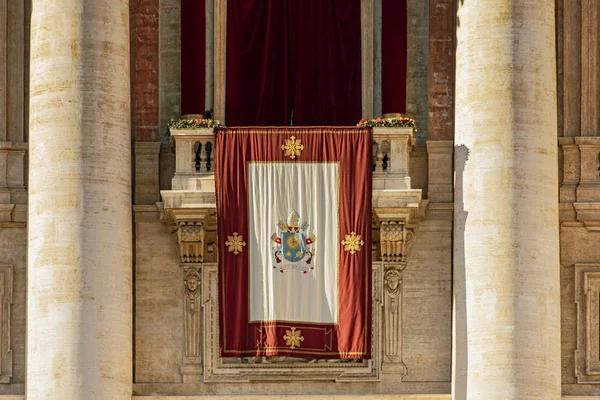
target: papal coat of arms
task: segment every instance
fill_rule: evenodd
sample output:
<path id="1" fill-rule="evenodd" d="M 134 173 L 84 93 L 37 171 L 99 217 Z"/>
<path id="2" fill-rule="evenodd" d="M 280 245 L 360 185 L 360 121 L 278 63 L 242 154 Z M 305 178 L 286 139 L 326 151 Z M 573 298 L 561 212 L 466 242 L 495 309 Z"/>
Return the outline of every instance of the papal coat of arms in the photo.
<path id="1" fill-rule="evenodd" d="M 292 211 L 287 218 L 287 222 L 279 221 L 278 226 L 278 233 L 274 233 L 270 238 L 274 243 L 272 250 L 274 258 L 274 264 L 273 268 L 278 269 L 282 273 L 288 270 L 299 270 L 306 274 L 315 267 L 312 265 L 314 254 L 314 250 L 309 246 L 317 240 L 315 235 L 308 236 L 309 223 L 306 221 L 300 225 L 300 216 L 296 211 Z"/>

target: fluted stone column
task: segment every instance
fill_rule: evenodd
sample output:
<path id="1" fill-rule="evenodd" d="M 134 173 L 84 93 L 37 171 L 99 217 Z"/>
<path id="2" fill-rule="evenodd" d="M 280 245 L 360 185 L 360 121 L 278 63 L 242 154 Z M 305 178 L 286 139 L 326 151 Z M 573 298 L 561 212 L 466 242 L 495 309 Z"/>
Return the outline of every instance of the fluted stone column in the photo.
<path id="1" fill-rule="evenodd" d="M 453 399 L 560 399 L 560 332 L 556 76 L 554 0 L 465 0 L 459 2 L 457 26 L 455 170 L 454 322 Z"/>
<path id="2" fill-rule="evenodd" d="M 129 80 L 129 8 L 127 0 L 32 0 L 29 209 L 27 340 L 27 370 L 26 393 L 28 399 L 61 400 L 131 400 L 132 370 L 132 266 L 130 111 Z"/>

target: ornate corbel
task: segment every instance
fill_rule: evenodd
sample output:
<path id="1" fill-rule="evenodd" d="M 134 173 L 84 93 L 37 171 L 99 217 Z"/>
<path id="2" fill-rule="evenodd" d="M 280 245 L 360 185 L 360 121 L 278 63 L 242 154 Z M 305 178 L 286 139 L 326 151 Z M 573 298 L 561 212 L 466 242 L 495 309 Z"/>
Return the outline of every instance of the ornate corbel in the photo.
<path id="1" fill-rule="evenodd" d="M 178 221 L 177 238 L 177 242 L 179 247 L 180 261 L 182 263 L 200 263 L 204 261 L 204 241 L 205 231 L 203 221 Z"/>
<path id="2" fill-rule="evenodd" d="M 202 282 L 201 271 L 198 267 L 184 268 L 185 275 L 184 280 L 184 291 L 185 295 L 184 304 L 185 332 L 185 352 L 184 363 L 181 368 L 181 371 L 185 382 L 194 382 L 200 380 L 202 373 L 202 351 L 201 346 L 202 322 L 202 309 L 201 304 Z"/>
<path id="3" fill-rule="evenodd" d="M 403 219 L 386 219 L 380 221 L 380 247 L 381 261 L 386 262 L 398 263 L 401 262 L 406 263 L 414 237 L 414 230 L 407 228 L 407 221 Z"/>
<path id="4" fill-rule="evenodd" d="M 382 305 L 383 309 L 383 350 L 382 371 L 399 375 L 403 377 L 408 373 L 407 366 L 403 363 L 402 352 L 402 304 L 403 272 L 406 268 L 413 243 L 415 235 L 414 229 L 418 220 L 415 208 L 402 207 L 392 208 L 375 208 L 376 222 L 379 232 L 379 254 L 383 267 Z"/>
<path id="5" fill-rule="evenodd" d="M 389 264 L 385 266 L 383 290 L 384 296 L 384 343 L 383 350 L 384 354 L 382 366 L 383 371 L 399 373 L 403 378 L 407 373 L 407 369 L 402 359 L 402 287 L 403 277 L 402 273 L 406 266 L 404 262 L 403 263 Z"/>
<path id="6" fill-rule="evenodd" d="M 186 357 L 200 357 L 200 316 L 201 312 L 200 308 L 201 280 L 201 276 L 197 268 L 188 268 L 184 279 L 185 301 L 185 322 L 186 344 Z"/>

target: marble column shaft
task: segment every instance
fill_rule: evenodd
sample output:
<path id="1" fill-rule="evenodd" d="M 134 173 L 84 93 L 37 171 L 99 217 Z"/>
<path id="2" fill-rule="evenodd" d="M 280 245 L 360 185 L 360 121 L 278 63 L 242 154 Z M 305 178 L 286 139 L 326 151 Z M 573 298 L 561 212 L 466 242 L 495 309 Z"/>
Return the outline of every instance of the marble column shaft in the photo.
<path id="1" fill-rule="evenodd" d="M 455 172 L 453 399 L 560 399 L 560 315 L 557 144 L 556 68 L 554 0 L 469 0 L 459 2 L 457 24 Z"/>
<path id="2" fill-rule="evenodd" d="M 131 400 L 132 382 L 132 261 L 129 10 L 128 0 L 32 0 L 31 50 L 30 145 L 28 244 L 27 367 L 26 395 L 28 399 L 63 400 Z"/>

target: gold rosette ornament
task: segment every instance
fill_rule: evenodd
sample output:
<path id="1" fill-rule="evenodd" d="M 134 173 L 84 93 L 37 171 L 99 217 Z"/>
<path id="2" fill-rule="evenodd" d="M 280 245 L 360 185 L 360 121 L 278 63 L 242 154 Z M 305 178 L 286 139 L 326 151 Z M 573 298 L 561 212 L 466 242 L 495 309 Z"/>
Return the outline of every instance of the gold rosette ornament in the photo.
<path id="1" fill-rule="evenodd" d="M 246 245 L 246 241 L 243 241 L 243 237 L 236 232 L 234 232 L 232 236 L 228 236 L 228 240 L 225 243 L 226 246 L 228 246 L 228 252 L 233 252 L 235 256 L 236 255 L 240 253 Z"/>
<path id="2" fill-rule="evenodd" d="M 360 251 L 362 246 L 364 245 L 364 241 L 362 240 L 360 235 L 356 235 L 356 233 L 352 231 L 350 235 L 345 235 L 345 239 L 341 242 L 344 246 L 344 250 L 348 252 L 353 255 L 354 254 L 358 251 Z"/>
<path id="3" fill-rule="evenodd" d="M 284 156 L 289 157 L 294 160 L 296 157 L 301 155 L 301 152 L 304 148 L 300 140 L 295 138 L 295 136 L 291 136 L 291 138 L 286 140 L 284 145 L 281 146 L 281 149 L 284 150 Z"/>

